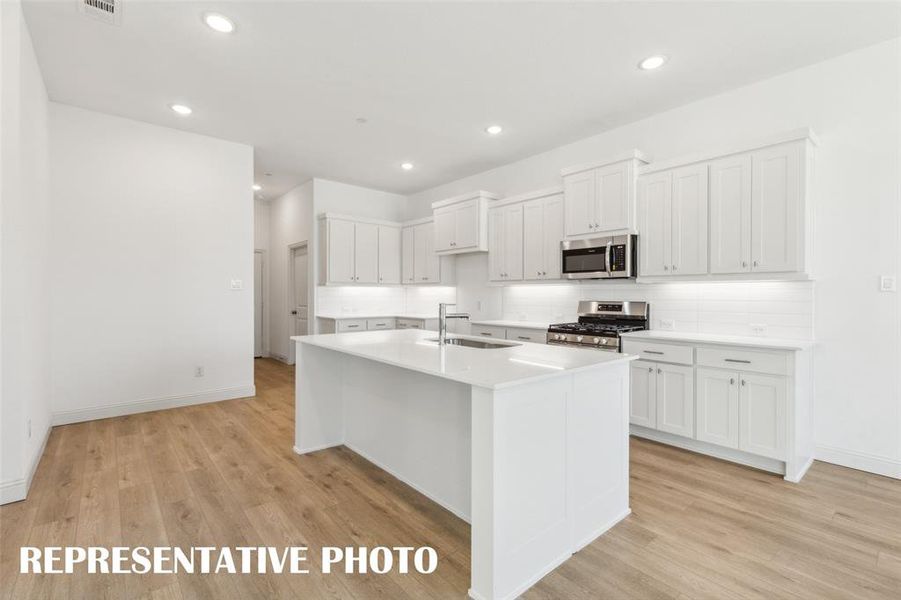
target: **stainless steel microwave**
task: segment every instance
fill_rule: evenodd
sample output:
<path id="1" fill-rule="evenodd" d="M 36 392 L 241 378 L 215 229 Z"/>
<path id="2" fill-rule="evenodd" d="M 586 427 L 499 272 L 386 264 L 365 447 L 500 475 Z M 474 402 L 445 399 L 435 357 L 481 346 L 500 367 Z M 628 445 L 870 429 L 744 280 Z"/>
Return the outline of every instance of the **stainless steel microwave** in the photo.
<path id="1" fill-rule="evenodd" d="M 561 241 L 563 278 L 572 279 L 589 279 L 634 278 L 637 270 L 637 235 L 624 234 L 604 237 Z"/>

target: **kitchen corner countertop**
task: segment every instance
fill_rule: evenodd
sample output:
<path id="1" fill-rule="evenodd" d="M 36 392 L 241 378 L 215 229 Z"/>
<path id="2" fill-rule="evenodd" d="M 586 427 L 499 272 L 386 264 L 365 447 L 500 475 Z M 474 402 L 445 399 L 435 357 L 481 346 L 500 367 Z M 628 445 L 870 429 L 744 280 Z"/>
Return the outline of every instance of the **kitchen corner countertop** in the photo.
<path id="1" fill-rule="evenodd" d="M 327 349 L 418 372 L 479 387 L 499 389 L 533 382 L 575 372 L 636 360 L 636 356 L 605 352 L 592 352 L 582 349 L 532 343 L 515 344 L 505 348 L 481 349 L 450 345 L 439 347 L 436 340 L 438 332 L 419 330 L 382 330 L 339 334 L 325 334 L 291 337 L 295 342 Z M 478 337 L 451 335 L 456 337 L 485 341 Z"/>
<path id="2" fill-rule="evenodd" d="M 508 320 L 474 320 L 469 322 L 473 325 L 493 326 L 498 327 L 543 330 L 547 330 L 550 324 L 546 322 L 522 321 Z"/>
<path id="3" fill-rule="evenodd" d="M 802 340 L 793 340 L 774 338 L 730 335 L 684 332 L 648 330 L 622 333 L 620 337 L 629 340 L 648 340 L 742 346 L 765 349 L 788 350 L 806 350 L 812 348 L 817 342 Z"/>
<path id="4" fill-rule="evenodd" d="M 420 313 L 404 314 L 399 314 L 395 313 L 389 314 L 380 314 L 355 313 L 351 314 L 317 314 L 315 318 L 334 320 L 361 319 L 374 319 L 385 318 L 408 319 L 423 320 L 438 319 L 437 313 L 431 314 Z"/>

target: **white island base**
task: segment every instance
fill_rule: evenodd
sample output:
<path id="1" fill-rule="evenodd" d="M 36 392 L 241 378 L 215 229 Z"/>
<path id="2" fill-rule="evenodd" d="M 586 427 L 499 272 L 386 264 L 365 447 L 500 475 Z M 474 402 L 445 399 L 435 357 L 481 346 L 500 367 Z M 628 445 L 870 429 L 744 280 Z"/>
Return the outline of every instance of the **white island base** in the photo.
<path id="1" fill-rule="evenodd" d="M 436 333 L 419 331 L 382 331 L 297 338 L 297 355 L 295 452 L 301 454 L 343 444 L 471 524 L 471 597 L 480 600 L 514 599 L 574 553 L 628 515 L 628 361 L 633 357 L 528 343 L 504 349 L 477 349 L 455 346 L 440 347 L 429 341 Z"/>

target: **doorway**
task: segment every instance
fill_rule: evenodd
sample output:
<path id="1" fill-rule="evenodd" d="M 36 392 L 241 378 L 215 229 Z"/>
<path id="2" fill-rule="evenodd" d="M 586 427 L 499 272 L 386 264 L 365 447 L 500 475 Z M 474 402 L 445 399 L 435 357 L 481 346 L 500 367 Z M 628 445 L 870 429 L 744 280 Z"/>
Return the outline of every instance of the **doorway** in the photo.
<path id="1" fill-rule="evenodd" d="M 309 310 L 308 306 L 309 288 L 309 278 L 308 245 L 306 241 L 289 247 L 288 294 L 287 304 L 288 312 L 288 336 L 308 335 L 309 331 Z M 295 343 L 289 342 L 288 364 L 295 364 Z"/>
<path id="2" fill-rule="evenodd" d="M 265 349 L 264 304 L 264 255 L 262 250 L 254 250 L 254 357 L 257 358 L 264 356 Z"/>

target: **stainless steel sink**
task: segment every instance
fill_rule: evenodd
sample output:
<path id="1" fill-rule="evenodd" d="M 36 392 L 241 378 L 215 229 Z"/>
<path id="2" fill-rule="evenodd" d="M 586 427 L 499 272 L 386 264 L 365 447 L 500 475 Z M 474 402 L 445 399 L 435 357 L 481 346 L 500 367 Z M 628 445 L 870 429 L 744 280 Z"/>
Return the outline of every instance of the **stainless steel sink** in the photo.
<path id="1" fill-rule="evenodd" d="M 496 349 L 517 346 L 522 344 L 516 343 L 501 343 L 454 337 L 450 337 L 446 338 L 446 345 L 454 345 L 482 349 Z M 438 343 L 439 339 L 436 338 L 432 339 L 426 340 L 430 342 Z"/>

